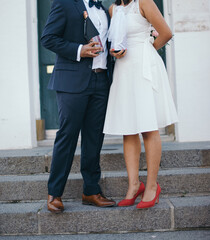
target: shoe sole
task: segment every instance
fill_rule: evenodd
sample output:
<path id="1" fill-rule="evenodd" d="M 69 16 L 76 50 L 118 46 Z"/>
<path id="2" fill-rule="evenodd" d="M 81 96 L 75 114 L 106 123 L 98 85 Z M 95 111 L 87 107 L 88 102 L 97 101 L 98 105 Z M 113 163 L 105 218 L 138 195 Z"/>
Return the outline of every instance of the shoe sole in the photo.
<path id="1" fill-rule="evenodd" d="M 150 207 L 140 208 L 135 207 L 137 208 L 136 209 L 140 210 L 152 208 L 156 206 L 156 205 L 160 203 L 154 203 L 156 204 Z"/>
<path id="2" fill-rule="evenodd" d="M 119 207 L 128 207 L 136 205 L 134 204 L 130 205 L 125 205 L 121 206 L 117 205 Z"/>
<path id="3" fill-rule="evenodd" d="M 48 211 L 50 211 L 52 213 L 58 214 L 63 212 L 64 210 L 65 209 L 61 210 L 52 210 L 48 209 Z"/>
<path id="4" fill-rule="evenodd" d="M 85 205 L 89 205 L 97 207 L 104 208 L 112 207 L 116 206 L 116 204 L 103 206 L 99 206 L 94 204 L 95 203 L 85 202 L 83 200 L 82 204 Z"/>

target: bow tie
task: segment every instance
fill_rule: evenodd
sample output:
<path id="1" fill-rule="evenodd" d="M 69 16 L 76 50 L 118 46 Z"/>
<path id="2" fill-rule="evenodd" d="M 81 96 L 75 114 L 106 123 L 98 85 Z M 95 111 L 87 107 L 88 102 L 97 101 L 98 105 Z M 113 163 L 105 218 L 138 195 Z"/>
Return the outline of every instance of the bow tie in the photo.
<path id="1" fill-rule="evenodd" d="M 99 1 L 89 0 L 89 6 L 90 8 L 94 6 L 95 5 L 97 9 L 100 9 L 102 6 L 101 1 Z"/>

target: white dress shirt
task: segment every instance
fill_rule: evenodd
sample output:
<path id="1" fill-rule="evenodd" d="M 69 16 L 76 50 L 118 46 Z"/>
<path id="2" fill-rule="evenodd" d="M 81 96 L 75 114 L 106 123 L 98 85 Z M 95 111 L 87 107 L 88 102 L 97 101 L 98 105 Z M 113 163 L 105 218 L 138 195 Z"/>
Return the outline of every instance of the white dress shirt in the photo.
<path id="1" fill-rule="evenodd" d="M 98 9 L 94 6 L 90 8 L 89 5 L 89 0 L 83 0 L 88 13 L 89 17 L 98 31 L 104 50 L 104 52 L 100 53 L 98 57 L 93 58 L 93 62 L 92 69 L 96 69 L 99 68 L 103 69 L 107 69 L 107 56 L 108 52 L 106 42 L 107 42 L 108 24 L 107 16 L 105 12 L 102 8 Z M 80 61 L 81 57 L 80 58 L 81 49 L 83 45 L 81 44 L 78 49 L 77 56 L 77 61 Z"/>

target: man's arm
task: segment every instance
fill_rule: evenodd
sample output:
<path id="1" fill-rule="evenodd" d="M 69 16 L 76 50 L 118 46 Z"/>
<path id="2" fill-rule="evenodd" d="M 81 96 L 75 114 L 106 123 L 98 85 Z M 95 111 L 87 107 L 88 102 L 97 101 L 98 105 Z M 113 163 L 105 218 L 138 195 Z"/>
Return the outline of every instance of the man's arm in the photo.
<path id="1" fill-rule="evenodd" d="M 76 61 L 77 59 L 77 51 L 80 44 L 71 42 L 68 41 L 63 38 L 63 33 L 65 28 L 66 20 L 65 13 L 59 1 L 55 0 L 53 3 L 51 11 L 48 18 L 47 23 L 45 27 L 41 38 L 41 42 L 44 47 L 58 54 L 71 60 Z"/>

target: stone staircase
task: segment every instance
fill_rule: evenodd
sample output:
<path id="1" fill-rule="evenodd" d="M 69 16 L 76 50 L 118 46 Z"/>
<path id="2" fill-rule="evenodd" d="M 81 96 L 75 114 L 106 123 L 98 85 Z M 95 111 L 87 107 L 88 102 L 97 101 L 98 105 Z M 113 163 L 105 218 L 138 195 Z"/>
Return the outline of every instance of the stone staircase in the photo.
<path id="1" fill-rule="evenodd" d="M 195 229 L 208 229 L 210 226 L 210 142 L 196 143 L 187 143 L 165 142 L 163 145 L 163 151 L 161 165 L 158 180 L 162 189 L 160 203 L 151 209 L 143 210 L 137 210 L 134 206 L 126 208 L 98 208 L 90 206 L 85 206 L 81 204 L 82 185 L 83 183 L 79 168 L 80 149 L 78 148 L 76 154 L 71 173 L 69 177 L 63 197 L 65 208 L 64 214 L 53 214 L 47 211 L 46 201 L 47 195 L 47 182 L 48 178 L 52 153 L 52 147 L 42 147 L 31 149 L 22 150 L 0 151 L 0 235 L 40 235 L 63 234 L 98 233 L 117 233 L 151 231 L 169 231 Z M 127 188 L 127 175 L 123 155 L 122 145 L 104 145 L 101 156 L 101 162 L 102 172 L 101 185 L 105 195 L 118 200 L 125 196 Z M 145 182 L 146 180 L 146 171 L 145 153 L 141 153 L 140 179 Z"/>

